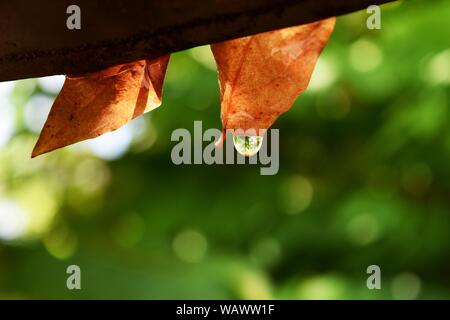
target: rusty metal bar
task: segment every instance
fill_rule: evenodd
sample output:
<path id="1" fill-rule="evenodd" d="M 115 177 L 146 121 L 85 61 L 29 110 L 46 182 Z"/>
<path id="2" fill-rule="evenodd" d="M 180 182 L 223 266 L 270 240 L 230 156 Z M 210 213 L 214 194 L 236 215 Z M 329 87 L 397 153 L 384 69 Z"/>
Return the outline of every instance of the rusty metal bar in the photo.
<path id="1" fill-rule="evenodd" d="M 21 0 L 0 0 L 0 81 L 44 76 L 58 74 L 76 74 L 94 71 L 113 65 L 182 50 L 197 46 L 305 23 L 366 8 L 372 4 L 382 4 L 393 0 L 190 0 L 110 0 L 106 1 L 94 0 L 41 0 L 37 1 Z M 69 30 L 66 26 L 66 21 L 69 16 L 66 12 L 68 5 L 77 4 L 81 10 L 81 30 Z"/>

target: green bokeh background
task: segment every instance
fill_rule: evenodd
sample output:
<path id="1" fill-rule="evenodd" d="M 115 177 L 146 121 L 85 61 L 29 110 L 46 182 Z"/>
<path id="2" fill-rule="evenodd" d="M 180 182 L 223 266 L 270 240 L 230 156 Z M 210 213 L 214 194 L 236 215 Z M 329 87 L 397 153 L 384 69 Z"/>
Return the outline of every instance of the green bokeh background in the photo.
<path id="1" fill-rule="evenodd" d="M 450 74 L 450 2 L 446 0 L 409 1 L 383 6 L 381 30 L 367 30 L 365 11 L 340 17 L 335 31 L 318 64 L 310 88 L 273 126 L 280 129 L 280 170 L 276 176 L 261 176 L 256 165 L 177 166 L 171 163 L 171 133 L 176 127 L 192 130 L 194 120 L 202 120 L 204 128 L 221 128 L 216 69 L 208 48 L 204 47 L 174 54 L 170 63 L 165 86 L 163 106 L 120 130 L 112 140 L 132 136 L 124 153 L 111 159 L 95 155 L 96 148 L 85 144 L 71 147 L 31 160 L 29 156 L 37 137 L 32 128 L 33 117 L 44 117 L 47 109 L 29 100 L 37 97 L 54 99 L 54 95 L 36 79 L 17 81 L 7 99 L 14 107 L 14 134 L 0 146 L 0 240 L 0 298 L 133 299 L 407 299 L 450 298 Z M 72 264 L 80 265 L 82 272 L 82 290 L 73 292 L 66 288 L 66 267 Z M 366 268 L 374 264 L 381 267 L 382 290 L 368 290 Z M 0 117 L 5 117 L 5 108 L 0 107 Z"/>

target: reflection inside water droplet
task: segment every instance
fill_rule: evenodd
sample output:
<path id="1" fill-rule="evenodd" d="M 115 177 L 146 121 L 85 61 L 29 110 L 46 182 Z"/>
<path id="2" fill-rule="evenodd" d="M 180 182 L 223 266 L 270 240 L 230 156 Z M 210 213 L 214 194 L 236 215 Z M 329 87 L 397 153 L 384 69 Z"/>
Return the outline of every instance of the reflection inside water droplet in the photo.
<path id="1" fill-rule="evenodd" d="M 233 138 L 233 142 L 236 150 L 242 155 L 248 157 L 255 156 L 261 148 L 263 140 L 263 137 L 259 136 L 234 135 Z"/>

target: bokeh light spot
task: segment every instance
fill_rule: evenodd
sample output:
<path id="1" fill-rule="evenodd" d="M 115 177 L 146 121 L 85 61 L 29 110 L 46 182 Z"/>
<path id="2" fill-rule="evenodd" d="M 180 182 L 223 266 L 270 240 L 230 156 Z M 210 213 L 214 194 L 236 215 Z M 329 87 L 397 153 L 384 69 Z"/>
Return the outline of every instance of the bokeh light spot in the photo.
<path id="1" fill-rule="evenodd" d="M 173 250 L 177 257 L 183 261 L 191 263 L 196 263 L 201 262 L 204 257 L 206 253 L 207 247 L 207 241 L 204 235 L 197 231 L 193 230 L 184 230 L 177 235 L 174 239 L 173 244 Z"/>
<path id="2" fill-rule="evenodd" d="M 421 289 L 421 282 L 420 278 L 416 275 L 412 273 L 401 273 L 395 277 L 392 281 L 392 288 L 391 286 L 393 298 L 399 300 L 410 300 L 415 299 L 419 296 Z"/>
<path id="3" fill-rule="evenodd" d="M 446 84 L 450 84 L 450 49 L 446 49 L 446 50 L 439 53 L 434 56 L 428 63 L 426 68 L 425 77 L 426 80 L 433 84 L 439 84 L 441 83 Z"/>
<path id="4" fill-rule="evenodd" d="M 299 299 L 314 300 L 329 300 L 342 299 L 345 292 L 344 281 L 338 277 L 333 275 L 324 275 L 322 276 L 317 276 L 309 278 L 300 283 L 297 292 Z"/>
<path id="5" fill-rule="evenodd" d="M 74 171 L 74 184 L 80 188 L 87 192 L 94 192 L 99 190 L 103 188 L 110 180 L 111 175 L 108 166 L 102 161 L 98 159 L 87 159 L 80 162 L 76 167 Z"/>
<path id="6" fill-rule="evenodd" d="M 59 93 L 63 86 L 65 80 L 65 76 L 61 75 L 57 75 L 55 76 L 51 76 L 38 78 L 38 84 L 41 89 L 46 92 L 55 95 Z"/>
<path id="7" fill-rule="evenodd" d="M 97 138 L 96 138 L 81 142 L 80 145 L 87 147 L 94 155 L 102 159 L 107 160 L 115 160 L 121 158 L 128 150 L 132 142 L 133 138 L 133 121 L 114 131 L 106 133 Z"/>
<path id="8" fill-rule="evenodd" d="M 309 179 L 301 176 L 293 176 L 284 181 L 280 189 L 281 206 L 284 211 L 289 214 L 296 214 L 304 211 L 308 208 L 312 201 L 314 194 L 313 186 Z"/>
<path id="9" fill-rule="evenodd" d="M 28 217 L 24 209 L 20 207 L 17 203 L 11 200 L 0 200 L 0 239 L 9 241 L 16 240 L 26 235 L 27 231 L 28 223 Z"/>
<path id="10" fill-rule="evenodd" d="M 362 72 L 369 72 L 374 70 L 382 64 L 383 60 L 383 54 L 379 47 L 373 42 L 369 40 L 365 39 L 360 39 L 353 43 L 350 49 L 349 60 L 350 58 L 350 63 L 355 70 Z"/>
<path id="11" fill-rule="evenodd" d="M 199 63 L 206 68 L 215 71 L 216 69 L 216 65 L 213 54 L 212 53 L 209 45 L 207 46 L 201 46 L 193 48 L 188 51 L 193 59 L 197 62 Z"/>
<path id="12" fill-rule="evenodd" d="M 4 145 L 10 140 L 14 133 L 16 128 L 16 114 L 15 107 L 7 100 L 9 99 L 3 98 L 0 94 L 0 149 Z"/>
<path id="13" fill-rule="evenodd" d="M 48 252 L 54 257 L 58 259 L 63 260 L 70 258 L 76 251 L 78 245 L 78 241 L 76 236 L 70 229 L 65 226 L 59 226 L 49 234 L 43 239 L 44 244 Z"/>
<path id="14" fill-rule="evenodd" d="M 242 299 L 249 300 L 265 300 L 272 299 L 271 286 L 268 280 L 264 275 L 259 272 L 255 271 L 246 270 L 240 275 L 239 288 L 239 292 Z"/>
<path id="15" fill-rule="evenodd" d="M 380 233 L 379 221 L 371 214 L 367 213 L 363 213 L 352 218 L 348 223 L 347 230 L 349 238 L 354 244 L 362 246 L 367 245 L 375 241 L 378 237 Z"/>
<path id="16" fill-rule="evenodd" d="M 254 262 L 263 267 L 271 267 L 276 264 L 279 260 L 281 255 L 281 250 L 280 243 L 276 239 L 272 238 L 263 238 L 254 245 L 251 252 L 251 257 Z"/>
<path id="17" fill-rule="evenodd" d="M 317 91 L 328 88 L 330 86 L 335 82 L 338 76 L 337 71 L 333 63 L 326 58 L 326 56 L 322 56 L 318 61 L 316 65 L 309 84 L 308 90 L 313 91 Z"/>
<path id="18" fill-rule="evenodd" d="M 35 179 L 34 181 L 30 181 L 25 185 L 15 191 L 15 197 L 24 209 L 29 219 L 28 232 L 30 236 L 39 236 L 46 233 L 50 228 L 61 204 L 61 199 L 56 185 L 52 185 L 52 183 L 43 179 Z"/>
<path id="19" fill-rule="evenodd" d="M 34 133 L 39 134 L 44 125 L 54 101 L 54 99 L 49 97 L 45 95 L 38 94 L 31 97 L 25 107 L 24 115 L 25 119 L 25 125 L 27 129 Z"/>
<path id="20" fill-rule="evenodd" d="M 8 81 L 4 82 L 0 82 L 0 99 L 4 98 L 8 99 L 14 89 L 15 85 L 15 81 Z"/>

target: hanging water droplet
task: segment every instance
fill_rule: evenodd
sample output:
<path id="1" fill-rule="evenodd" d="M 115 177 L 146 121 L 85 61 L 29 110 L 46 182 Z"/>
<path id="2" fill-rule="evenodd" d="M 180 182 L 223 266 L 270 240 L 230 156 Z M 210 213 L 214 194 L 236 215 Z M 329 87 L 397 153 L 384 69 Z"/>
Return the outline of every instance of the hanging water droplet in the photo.
<path id="1" fill-rule="evenodd" d="M 242 155 L 248 157 L 255 156 L 261 148 L 263 140 L 263 136 L 252 136 L 238 135 L 234 135 L 233 138 L 233 142 L 236 150 Z"/>

